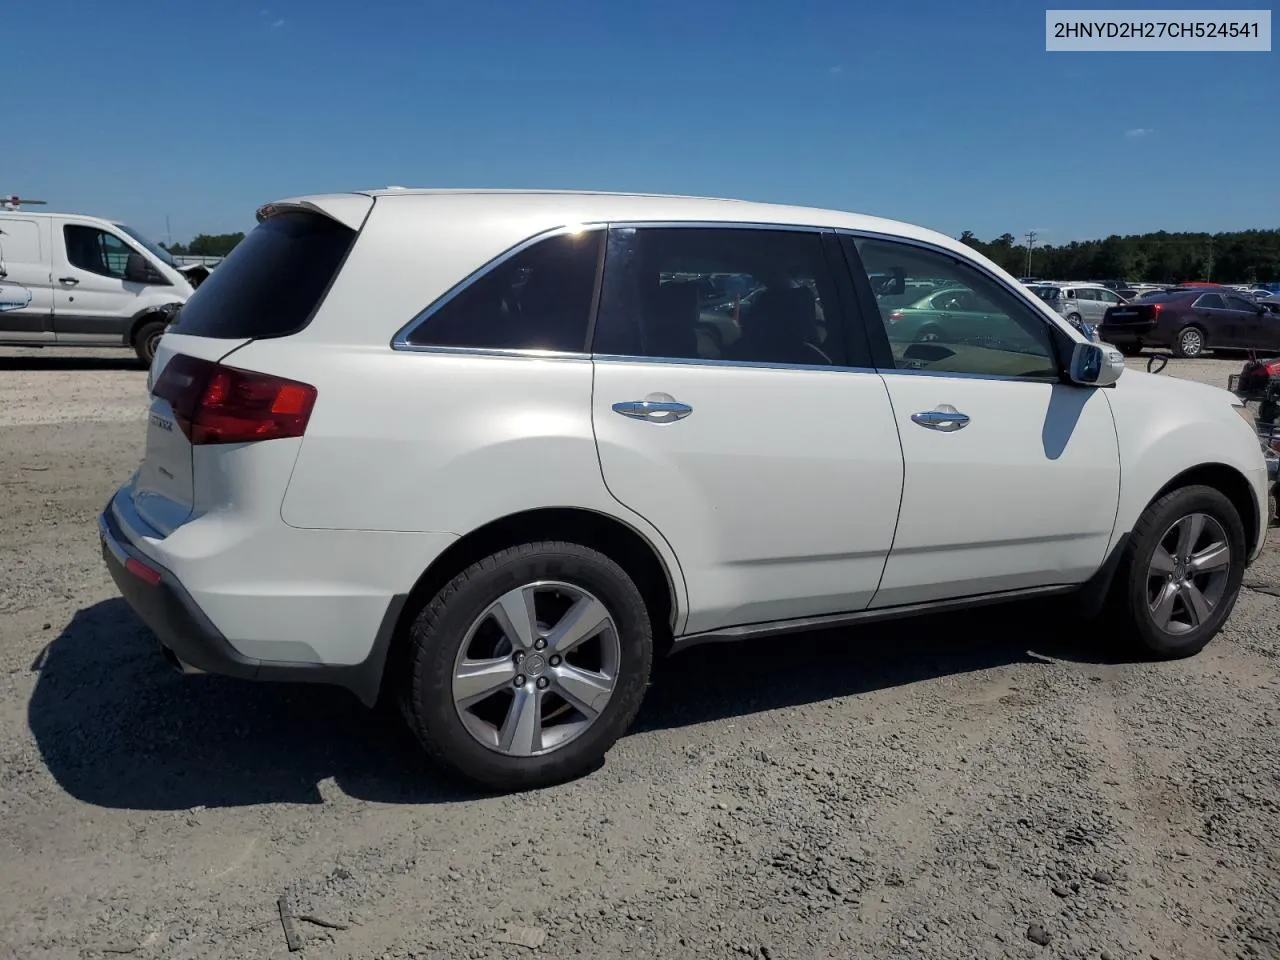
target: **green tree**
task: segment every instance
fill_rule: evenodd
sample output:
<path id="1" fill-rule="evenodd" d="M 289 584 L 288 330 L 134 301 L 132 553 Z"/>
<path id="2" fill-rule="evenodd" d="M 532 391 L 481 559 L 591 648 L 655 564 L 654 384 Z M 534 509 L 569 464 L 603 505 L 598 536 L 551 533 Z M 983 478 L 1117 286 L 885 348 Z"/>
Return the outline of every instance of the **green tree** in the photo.
<path id="1" fill-rule="evenodd" d="M 225 257 L 245 237 L 243 232 L 216 235 L 198 234 L 187 247 L 189 255 L 198 256 Z"/>

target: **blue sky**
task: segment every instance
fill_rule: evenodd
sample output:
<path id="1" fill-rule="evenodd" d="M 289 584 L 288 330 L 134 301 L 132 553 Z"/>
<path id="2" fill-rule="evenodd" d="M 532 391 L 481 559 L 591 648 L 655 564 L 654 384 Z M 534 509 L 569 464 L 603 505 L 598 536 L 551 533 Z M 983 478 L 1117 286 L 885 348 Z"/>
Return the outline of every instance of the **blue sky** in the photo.
<path id="1" fill-rule="evenodd" d="M 0 159 L 0 190 L 50 200 L 52 208 L 118 217 L 162 241 L 169 216 L 173 238 L 250 228 L 258 204 L 285 195 L 388 185 L 556 187 L 688 193 L 829 206 L 909 220 L 955 235 L 968 228 L 984 238 L 1034 229 L 1049 243 L 1151 229 L 1212 230 L 1280 226 L 1280 53 L 1046 53 L 1043 3 L 697 0 L 480 0 L 463 3 L 313 0 L 90 3 L 12 0 L 4 10 L 0 83 L 7 113 Z"/>

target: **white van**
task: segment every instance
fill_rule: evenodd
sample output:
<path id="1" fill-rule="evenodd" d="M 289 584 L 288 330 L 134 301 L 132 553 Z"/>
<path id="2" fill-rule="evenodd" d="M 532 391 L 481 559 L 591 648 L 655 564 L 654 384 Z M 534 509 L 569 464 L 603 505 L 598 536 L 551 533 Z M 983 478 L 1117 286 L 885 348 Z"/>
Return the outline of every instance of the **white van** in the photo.
<path id="1" fill-rule="evenodd" d="M 0 346 L 131 346 L 143 362 L 150 363 L 168 322 L 193 291 L 193 280 L 165 251 L 125 224 L 83 215 L 0 211 Z"/>

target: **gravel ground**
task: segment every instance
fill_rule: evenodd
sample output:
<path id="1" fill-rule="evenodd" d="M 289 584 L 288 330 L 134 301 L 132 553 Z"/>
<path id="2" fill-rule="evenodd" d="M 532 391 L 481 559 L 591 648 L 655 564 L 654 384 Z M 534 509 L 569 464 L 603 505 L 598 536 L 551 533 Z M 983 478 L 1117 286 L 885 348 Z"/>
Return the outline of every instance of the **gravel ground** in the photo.
<path id="1" fill-rule="evenodd" d="M 693 650 L 662 665 L 638 723 L 594 776 L 559 788 L 513 797 L 477 797 L 437 778 L 395 722 L 365 711 L 344 691 L 177 677 L 113 590 L 97 555 L 94 514 L 142 455 L 145 375 L 122 351 L 54 355 L 12 351 L 0 357 L 0 476 L 5 494 L 0 541 L 10 569 L 0 596 L 0 956 L 33 960 L 74 957 L 259 958 L 288 956 L 277 900 L 336 927 L 295 920 L 307 958 L 685 957 L 1280 958 L 1280 569 L 1277 531 L 1222 636 L 1196 659 L 1170 664 L 1135 663 L 1071 630 L 1040 605 L 844 633 Z M 1223 383 L 1240 360 L 1173 361 L 1165 373 Z"/>

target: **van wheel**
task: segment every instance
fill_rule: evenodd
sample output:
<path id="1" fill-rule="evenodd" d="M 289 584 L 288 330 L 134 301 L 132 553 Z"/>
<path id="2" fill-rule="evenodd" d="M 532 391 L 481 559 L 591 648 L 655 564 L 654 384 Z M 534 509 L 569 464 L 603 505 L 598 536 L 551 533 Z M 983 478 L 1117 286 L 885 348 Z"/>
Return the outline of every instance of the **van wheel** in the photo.
<path id="1" fill-rule="evenodd" d="M 153 362 L 158 345 L 166 329 L 167 324 L 159 319 L 142 324 L 135 333 L 133 340 L 133 346 L 139 359 L 149 367 Z"/>
<path id="2" fill-rule="evenodd" d="M 470 780 L 499 791 L 539 788 L 572 779 L 593 770 L 634 719 L 648 682 L 654 645 L 648 611 L 639 590 L 621 567 L 600 552 L 568 542 L 538 542 L 508 548 L 479 561 L 456 576 L 429 601 L 411 624 L 407 675 L 401 679 L 401 708 L 412 730 L 431 755 Z"/>
<path id="3" fill-rule="evenodd" d="M 1135 525 L 1114 585 L 1113 610 L 1117 620 L 1147 654 L 1159 659 L 1173 659 L 1197 654 L 1218 631 L 1230 614 L 1238 596 L 1244 572 L 1246 553 L 1244 526 L 1236 509 L 1219 490 L 1198 484 L 1175 490 L 1150 505 Z"/>
<path id="4" fill-rule="evenodd" d="M 1205 347 L 1205 338 L 1204 333 L 1198 326 L 1188 325 L 1178 331 L 1174 339 L 1172 350 L 1174 356 L 1182 358 L 1198 358 L 1203 354 Z"/>

